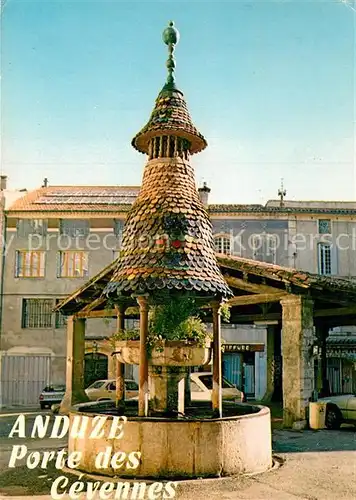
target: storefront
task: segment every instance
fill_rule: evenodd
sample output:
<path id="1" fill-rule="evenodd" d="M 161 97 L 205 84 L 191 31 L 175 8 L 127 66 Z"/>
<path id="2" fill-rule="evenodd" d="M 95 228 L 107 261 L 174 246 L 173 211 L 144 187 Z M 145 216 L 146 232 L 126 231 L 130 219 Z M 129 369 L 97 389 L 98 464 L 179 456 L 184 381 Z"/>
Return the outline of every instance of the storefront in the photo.
<path id="1" fill-rule="evenodd" d="M 224 377 L 243 390 L 248 399 L 259 399 L 264 396 L 266 375 L 266 366 L 265 345 L 261 343 L 249 343 L 227 342 L 222 345 L 224 350 L 222 358 L 222 368 Z"/>

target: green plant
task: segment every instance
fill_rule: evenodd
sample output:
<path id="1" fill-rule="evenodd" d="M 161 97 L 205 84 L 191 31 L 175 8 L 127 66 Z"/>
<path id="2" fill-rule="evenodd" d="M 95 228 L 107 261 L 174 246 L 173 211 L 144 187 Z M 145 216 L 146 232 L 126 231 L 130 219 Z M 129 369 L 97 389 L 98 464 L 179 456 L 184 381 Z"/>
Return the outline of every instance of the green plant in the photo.
<path id="1" fill-rule="evenodd" d="M 222 304 L 221 309 L 221 318 L 223 322 L 228 323 L 230 320 L 231 314 L 230 310 L 231 306 L 226 302 Z"/>
<path id="2" fill-rule="evenodd" d="M 206 326 L 198 316 L 198 309 L 194 299 L 187 296 L 185 297 L 171 296 L 167 298 L 162 296 L 159 304 L 151 306 L 149 314 L 149 322 L 148 345 L 150 349 L 154 348 L 163 351 L 164 341 L 182 341 L 198 343 L 198 345 L 204 346 L 209 335 L 207 331 Z M 139 330 L 120 330 L 111 337 L 111 342 L 131 340 L 139 340 L 140 336 Z"/>

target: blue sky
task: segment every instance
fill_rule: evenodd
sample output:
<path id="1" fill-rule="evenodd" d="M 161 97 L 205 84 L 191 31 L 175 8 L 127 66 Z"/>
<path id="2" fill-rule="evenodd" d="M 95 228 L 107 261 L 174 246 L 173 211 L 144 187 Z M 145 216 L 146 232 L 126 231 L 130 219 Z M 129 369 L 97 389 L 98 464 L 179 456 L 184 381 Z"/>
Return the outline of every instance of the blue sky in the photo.
<path id="1" fill-rule="evenodd" d="M 355 200 L 356 196 L 355 149 L 355 42 L 356 12 L 339 0 L 185 1 L 54 1 L 6 0 L 2 16 L 2 172 L 8 175 L 10 188 L 39 187 L 44 177 L 48 177 L 50 184 L 136 185 L 141 183 L 145 157 L 131 148 L 130 140 L 148 119 L 158 93 L 165 81 L 167 50 L 162 41 L 162 32 L 170 19 L 174 20 L 182 36 L 176 50 L 178 87 L 184 92 L 194 123 L 207 138 L 209 146 L 203 153 L 192 157 L 198 184 L 205 180 L 212 189 L 211 202 L 258 203 L 275 197 L 283 176 L 289 199 Z"/>

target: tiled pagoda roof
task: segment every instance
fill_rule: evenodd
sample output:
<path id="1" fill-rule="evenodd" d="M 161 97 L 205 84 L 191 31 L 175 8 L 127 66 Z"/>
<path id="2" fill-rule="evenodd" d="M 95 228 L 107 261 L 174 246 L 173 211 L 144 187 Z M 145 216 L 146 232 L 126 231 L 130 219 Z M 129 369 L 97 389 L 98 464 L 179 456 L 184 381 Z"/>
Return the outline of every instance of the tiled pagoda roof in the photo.
<path id="1" fill-rule="evenodd" d="M 156 100 L 155 106 L 148 122 L 134 138 L 131 143 L 137 150 L 143 153 L 148 153 L 148 143 L 151 138 L 158 135 L 177 135 L 189 141 L 191 145 L 190 150 L 191 153 L 196 153 L 203 150 L 207 145 L 205 138 L 198 131 L 193 124 L 182 92 L 173 85 L 166 84 L 158 96 Z"/>

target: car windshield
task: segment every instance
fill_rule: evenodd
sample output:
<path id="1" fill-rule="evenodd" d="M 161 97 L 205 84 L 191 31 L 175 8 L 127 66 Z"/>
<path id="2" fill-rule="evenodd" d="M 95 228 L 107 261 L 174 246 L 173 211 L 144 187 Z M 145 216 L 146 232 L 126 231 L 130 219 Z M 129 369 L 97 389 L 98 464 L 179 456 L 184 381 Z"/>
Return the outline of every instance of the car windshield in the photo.
<path id="1" fill-rule="evenodd" d="M 44 391 L 42 392 L 65 392 L 65 386 L 63 385 L 52 385 L 54 386 L 49 386 L 45 387 Z"/>
<path id="2" fill-rule="evenodd" d="M 212 390 L 213 386 L 213 379 L 212 374 L 208 374 L 210 375 L 203 375 L 199 377 L 200 379 L 206 387 L 210 390 Z M 227 379 L 223 377 L 222 382 L 222 388 L 234 388 L 234 385 L 230 383 Z"/>
<path id="3" fill-rule="evenodd" d="M 139 389 L 138 384 L 134 381 L 125 381 L 125 385 L 127 390 L 136 391 Z"/>
<path id="4" fill-rule="evenodd" d="M 88 387 L 88 389 L 95 389 L 99 388 L 103 385 L 104 381 L 97 381 L 95 382 Z"/>

